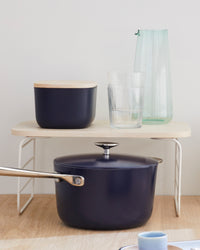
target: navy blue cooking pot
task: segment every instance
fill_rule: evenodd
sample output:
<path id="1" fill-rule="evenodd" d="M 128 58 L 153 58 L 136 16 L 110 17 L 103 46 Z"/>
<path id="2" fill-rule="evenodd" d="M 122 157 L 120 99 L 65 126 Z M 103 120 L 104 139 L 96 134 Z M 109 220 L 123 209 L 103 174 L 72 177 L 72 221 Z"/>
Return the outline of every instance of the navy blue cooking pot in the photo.
<path id="1" fill-rule="evenodd" d="M 56 196 L 58 213 L 62 221 L 67 225 L 78 228 L 104 230 L 123 229 L 141 226 L 150 218 L 152 212 L 153 206 L 156 178 L 157 165 L 162 160 L 155 158 L 149 158 L 121 155 L 109 154 L 109 149 L 117 145 L 116 143 L 101 142 L 95 144 L 104 148 L 104 155 L 96 154 L 67 156 L 54 159 L 54 166 L 56 173 L 49 173 L 20 169 L 0 167 L 0 175 L 13 176 L 51 178 L 57 178 L 56 185 Z"/>
<path id="2" fill-rule="evenodd" d="M 109 148 L 118 145 L 115 143 L 110 143 L 105 142 L 95 144 L 104 148 L 104 155 L 95 154 L 70 156 L 61 157 L 54 160 L 54 168 L 56 172 L 64 174 L 79 175 L 85 177 L 85 184 L 81 187 L 76 187 L 71 185 L 65 181 L 56 182 L 56 191 L 57 207 L 58 213 L 62 221 L 67 225 L 78 228 L 106 230 L 119 229 L 123 229 L 141 226 L 147 222 L 151 215 L 153 206 L 156 178 L 157 165 L 162 160 L 155 158 L 148 158 L 120 155 L 109 154 Z"/>

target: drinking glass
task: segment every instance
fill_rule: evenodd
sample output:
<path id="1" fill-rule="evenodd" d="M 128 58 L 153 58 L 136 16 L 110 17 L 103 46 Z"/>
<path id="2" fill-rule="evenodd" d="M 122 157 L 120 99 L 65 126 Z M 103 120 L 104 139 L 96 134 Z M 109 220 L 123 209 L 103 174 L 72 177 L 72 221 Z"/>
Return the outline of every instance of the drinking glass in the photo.
<path id="1" fill-rule="evenodd" d="M 144 74 L 140 72 L 122 73 L 124 72 L 110 72 L 108 76 L 108 91 L 109 111 L 110 123 L 112 127 L 121 128 L 138 128 L 142 126 L 142 118 L 143 96 L 143 88 Z"/>

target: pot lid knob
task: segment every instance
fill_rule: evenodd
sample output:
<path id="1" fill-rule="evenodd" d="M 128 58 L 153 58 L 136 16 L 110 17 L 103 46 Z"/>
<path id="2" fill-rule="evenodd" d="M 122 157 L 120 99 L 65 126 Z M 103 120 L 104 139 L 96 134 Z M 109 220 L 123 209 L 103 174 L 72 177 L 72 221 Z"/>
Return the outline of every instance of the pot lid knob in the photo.
<path id="1" fill-rule="evenodd" d="M 104 150 L 104 154 L 105 156 L 109 156 L 110 152 L 109 153 L 110 148 L 117 146 L 118 146 L 118 143 L 112 142 L 96 142 L 95 145 L 103 148 Z"/>

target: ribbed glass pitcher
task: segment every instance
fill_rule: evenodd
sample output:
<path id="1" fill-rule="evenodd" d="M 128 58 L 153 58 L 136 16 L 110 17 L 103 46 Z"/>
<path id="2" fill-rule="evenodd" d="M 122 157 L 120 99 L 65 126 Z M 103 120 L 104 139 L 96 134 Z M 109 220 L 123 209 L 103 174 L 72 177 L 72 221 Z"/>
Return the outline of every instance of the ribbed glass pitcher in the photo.
<path id="1" fill-rule="evenodd" d="M 138 72 L 143 72 L 145 76 L 144 89 L 143 119 L 143 124 L 164 124 L 169 122 L 172 118 L 172 100 L 171 81 L 169 59 L 168 31 L 169 30 L 138 30 L 137 34 L 137 42 L 135 55 L 134 70 Z"/>

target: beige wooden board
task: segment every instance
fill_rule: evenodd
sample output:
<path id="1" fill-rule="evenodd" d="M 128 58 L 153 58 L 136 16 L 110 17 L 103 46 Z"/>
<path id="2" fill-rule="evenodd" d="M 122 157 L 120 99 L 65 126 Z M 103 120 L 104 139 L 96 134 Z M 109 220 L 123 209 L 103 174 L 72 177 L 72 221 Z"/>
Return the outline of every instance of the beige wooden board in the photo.
<path id="1" fill-rule="evenodd" d="M 196 240 L 200 239 L 200 196 L 182 196 L 182 213 L 181 217 L 176 217 L 174 213 L 174 201 L 172 196 L 155 196 L 153 213 L 146 225 L 136 228 L 126 230 L 108 231 L 100 231 L 84 230 L 67 227 L 62 223 L 57 214 L 55 196 L 53 195 L 36 195 L 26 211 L 20 216 L 17 215 L 16 206 L 16 195 L 0 195 L 0 249 L 52 249 L 83 250 L 117 250 L 121 247 L 129 245 L 137 244 L 137 234 L 144 231 L 162 231 L 168 234 L 169 243 L 175 241 Z"/>
<path id="2" fill-rule="evenodd" d="M 167 124 L 161 125 L 144 125 L 140 128 L 130 129 L 119 129 L 110 127 L 109 123 L 95 121 L 90 127 L 82 129 L 44 129 L 39 127 L 36 121 L 26 121 L 20 123 L 11 129 L 12 134 L 17 136 L 38 137 L 91 137 L 114 138 L 178 138 L 189 137 L 191 134 L 191 130 L 188 124 L 180 122 L 171 122 Z"/>

